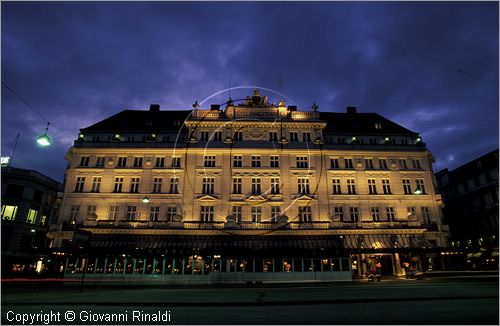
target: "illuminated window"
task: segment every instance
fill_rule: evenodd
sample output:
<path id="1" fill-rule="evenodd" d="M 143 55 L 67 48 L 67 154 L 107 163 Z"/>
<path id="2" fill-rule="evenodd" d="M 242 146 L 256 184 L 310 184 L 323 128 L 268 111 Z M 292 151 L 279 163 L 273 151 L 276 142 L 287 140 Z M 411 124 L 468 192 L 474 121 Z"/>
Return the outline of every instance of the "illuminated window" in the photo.
<path id="1" fill-rule="evenodd" d="M 233 180 L 233 194 L 241 194 L 242 192 L 242 178 L 240 177 L 234 177 Z"/>
<path id="2" fill-rule="evenodd" d="M 261 222 L 261 211 L 262 213 L 261 207 L 255 206 L 253 206 L 251 210 L 252 222 Z"/>
<path id="3" fill-rule="evenodd" d="M 77 177 L 75 188 L 74 192 L 83 192 L 83 190 L 85 182 L 85 177 Z"/>
<path id="4" fill-rule="evenodd" d="M 237 155 L 233 156 L 233 167 L 242 167 L 242 156 L 240 155 Z"/>
<path id="5" fill-rule="evenodd" d="M 38 211 L 33 209 L 29 209 L 28 214 L 26 220 L 27 223 L 34 224 L 36 223 L 36 219 L 38 214 Z"/>
<path id="6" fill-rule="evenodd" d="M 40 218 L 39 223 L 40 225 L 45 226 L 47 216 L 46 215 L 42 215 Z"/>
<path id="7" fill-rule="evenodd" d="M 96 193 L 100 191 L 101 179 L 101 177 L 93 177 L 92 182 L 91 192 L 96 192 Z"/>
<path id="8" fill-rule="evenodd" d="M 333 194 L 341 194 L 341 183 L 340 179 L 332 179 L 333 190 Z"/>
<path id="9" fill-rule="evenodd" d="M 422 179 L 416 179 L 416 189 L 419 189 L 421 194 L 425 194 L 426 193 L 425 189 L 424 180 Z"/>
<path id="10" fill-rule="evenodd" d="M 200 209 L 200 218 L 201 222 L 212 222 L 214 217 L 214 206 L 201 206 Z"/>
<path id="11" fill-rule="evenodd" d="M 153 193 L 161 193 L 162 189 L 161 190 L 162 186 L 163 179 L 159 177 L 157 177 L 153 179 Z"/>
<path id="12" fill-rule="evenodd" d="M 2 210 L 1 212 L 3 221 L 4 220 L 15 220 L 16 215 L 18 207 L 19 206 L 3 205 L 2 206 Z"/>
<path id="13" fill-rule="evenodd" d="M 375 123 L 375 129 L 382 129 L 382 124 L 380 123 Z"/>

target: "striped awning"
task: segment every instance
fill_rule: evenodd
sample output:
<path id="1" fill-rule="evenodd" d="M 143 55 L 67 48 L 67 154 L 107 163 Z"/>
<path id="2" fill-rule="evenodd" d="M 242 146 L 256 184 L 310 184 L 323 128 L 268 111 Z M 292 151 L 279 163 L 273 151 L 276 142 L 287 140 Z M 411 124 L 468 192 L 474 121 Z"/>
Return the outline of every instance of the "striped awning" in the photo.
<path id="1" fill-rule="evenodd" d="M 343 247 L 347 249 L 385 249 L 408 248 L 416 249 L 423 248 L 432 248 L 436 246 L 430 242 L 422 235 L 399 235 L 366 234 L 362 235 L 347 235 L 343 237 Z"/>

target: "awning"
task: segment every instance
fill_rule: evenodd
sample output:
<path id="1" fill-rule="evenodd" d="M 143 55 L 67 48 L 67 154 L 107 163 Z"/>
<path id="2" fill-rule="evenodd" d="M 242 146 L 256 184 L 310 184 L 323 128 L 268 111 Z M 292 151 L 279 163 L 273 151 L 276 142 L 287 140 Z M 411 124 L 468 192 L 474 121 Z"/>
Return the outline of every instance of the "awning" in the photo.
<path id="1" fill-rule="evenodd" d="M 362 235 L 347 235 L 343 237 L 343 247 L 347 249 L 387 249 L 408 248 L 417 249 L 432 248 L 436 246 L 431 243 L 422 235 L 393 235 L 371 234 L 366 234 Z"/>

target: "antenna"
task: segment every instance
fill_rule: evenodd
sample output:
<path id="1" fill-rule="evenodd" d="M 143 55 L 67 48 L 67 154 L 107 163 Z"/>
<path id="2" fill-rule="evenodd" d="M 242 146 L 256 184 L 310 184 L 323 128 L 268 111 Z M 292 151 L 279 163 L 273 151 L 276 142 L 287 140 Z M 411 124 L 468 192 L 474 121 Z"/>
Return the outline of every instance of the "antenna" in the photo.
<path id="1" fill-rule="evenodd" d="M 229 76 L 229 86 L 228 91 L 229 89 L 229 93 L 228 97 L 229 97 L 228 101 L 232 100 L 231 99 L 231 93 L 230 95 L 231 91 L 231 76 Z"/>
<path id="2" fill-rule="evenodd" d="M 21 134 L 22 133 L 18 133 L 16 137 L 15 138 L 13 149 L 10 160 L 10 163 L 12 163 L 13 159 L 15 153 L 19 138 Z"/>

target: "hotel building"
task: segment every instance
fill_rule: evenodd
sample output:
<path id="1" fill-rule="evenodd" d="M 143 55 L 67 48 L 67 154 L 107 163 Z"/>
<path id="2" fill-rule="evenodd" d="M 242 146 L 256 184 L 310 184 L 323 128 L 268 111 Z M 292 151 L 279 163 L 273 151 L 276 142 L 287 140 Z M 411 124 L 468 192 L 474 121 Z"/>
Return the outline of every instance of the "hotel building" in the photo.
<path id="1" fill-rule="evenodd" d="M 385 275 L 403 275 L 401 265 L 407 262 L 422 270 L 442 269 L 441 249 L 447 246 L 447 228 L 442 223 L 441 198 L 435 189 L 431 154 L 419 135 L 375 113 L 361 113 L 351 106 L 343 113 L 319 112 L 316 104 L 304 112 L 282 100 L 274 105 L 256 89 L 252 96 L 203 109 L 195 103 L 193 111 L 160 110 L 159 105 L 151 105 L 150 110 L 126 110 L 82 130 L 67 155 L 68 165 L 58 230 L 50 233 L 52 251 L 62 254 L 61 269 L 69 276 L 85 272 L 96 277 L 134 277 L 161 276 L 163 280 L 181 279 L 202 282 L 280 281 L 294 280 L 342 280 L 365 276 L 371 265 L 380 262 Z"/>

